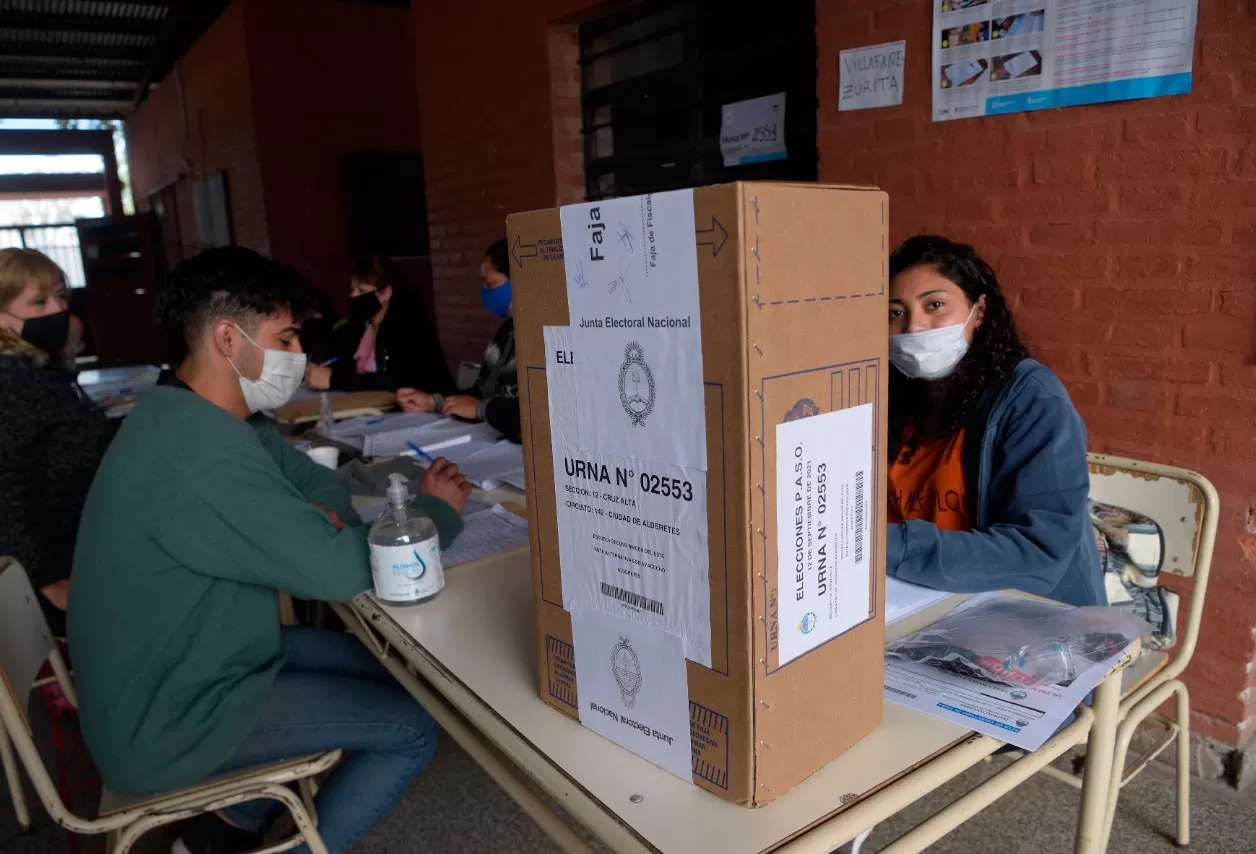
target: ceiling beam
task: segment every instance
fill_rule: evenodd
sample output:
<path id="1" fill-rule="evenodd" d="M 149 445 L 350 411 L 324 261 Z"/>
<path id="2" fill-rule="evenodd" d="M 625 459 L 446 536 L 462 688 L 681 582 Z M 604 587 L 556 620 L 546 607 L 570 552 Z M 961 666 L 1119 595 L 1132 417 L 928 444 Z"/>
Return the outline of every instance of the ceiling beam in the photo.
<path id="1" fill-rule="evenodd" d="M 80 118 L 88 116 L 102 118 L 124 118 L 131 104 L 130 100 L 111 101 L 63 99 L 59 100 L 45 99 L 12 99 L 0 97 L 0 117 L 9 118 L 49 117 L 56 118 Z"/>
<path id="2" fill-rule="evenodd" d="M 48 91 L 9 89 L 0 86 L 0 111 L 10 113 L 17 108 L 38 109 L 45 111 L 63 109 L 69 115 L 73 115 L 74 111 L 89 108 L 95 113 L 104 112 L 118 112 L 120 104 L 129 105 L 132 91 L 102 92 L 88 90 Z"/>
<path id="3" fill-rule="evenodd" d="M 108 130 L 0 130 L 0 155 L 102 154 L 113 149 L 113 133 Z"/>
<path id="4" fill-rule="evenodd" d="M 187 27 L 192 5 L 188 0 L 173 0 L 168 10 L 163 29 L 148 59 L 140 84 L 135 91 L 130 110 L 136 111 L 146 98 L 151 86 L 159 81 L 166 72 L 165 67 L 167 62 L 172 66 L 190 46 L 193 40 L 188 40 L 186 45 L 179 46 L 181 31 Z"/>
<path id="5" fill-rule="evenodd" d="M 142 60 L 116 60 L 105 63 L 91 62 L 85 59 L 40 57 L 32 58 L 20 58 L 0 56 L 0 78 L 25 79 L 35 78 L 53 80 L 61 79 L 123 82 L 131 86 L 137 85 L 144 68 Z"/>
<path id="6" fill-rule="evenodd" d="M 147 96 L 152 86 L 164 79 L 177 62 L 205 32 L 229 4 L 229 0 L 171 0 L 164 28 L 149 56 L 149 60 L 131 106 L 136 111 Z"/>
<path id="7" fill-rule="evenodd" d="M 69 43 L 0 41 L 0 56 L 5 58 L 24 57 L 78 58 L 88 61 L 96 58 L 119 59 L 142 63 L 149 55 L 149 49 L 144 47 L 120 47 Z"/>
<path id="8" fill-rule="evenodd" d="M 37 195 L 46 197 L 53 196 L 67 197 L 104 194 L 106 190 L 105 174 L 96 173 L 0 174 L 0 196 L 31 197 Z"/>
<path id="9" fill-rule="evenodd" d="M 130 80 L 106 80 L 83 78 L 32 78 L 6 77 L 0 72 L 0 89 L 46 89 L 51 90 L 85 88 L 89 89 L 130 90 L 137 86 L 136 81 Z"/>
<path id="10" fill-rule="evenodd" d="M 144 19 L 138 18 L 51 14 L 9 11 L 4 14 L 3 25 L 5 29 L 72 32 L 114 33 L 149 35 L 155 36 L 160 33 L 163 23 L 163 18 Z"/>

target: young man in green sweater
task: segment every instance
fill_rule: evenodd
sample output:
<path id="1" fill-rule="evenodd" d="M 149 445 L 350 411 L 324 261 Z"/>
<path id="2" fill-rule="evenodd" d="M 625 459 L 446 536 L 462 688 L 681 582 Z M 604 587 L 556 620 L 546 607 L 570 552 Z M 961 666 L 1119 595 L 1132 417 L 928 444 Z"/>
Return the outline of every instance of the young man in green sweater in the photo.
<path id="1" fill-rule="evenodd" d="M 352 751 L 318 793 L 320 832 L 331 851 L 343 852 L 393 806 L 434 753 L 439 728 L 363 647 L 346 634 L 279 626 L 279 591 L 310 600 L 344 601 L 371 587 L 366 530 L 335 476 L 290 447 L 259 412 L 284 404 L 300 385 L 305 364 L 297 333 L 311 299 L 311 285 L 295 271 L 243 248 L 205 251 L 175 268 L 163 294 L 159 319 L 178 366 L 173 378 L 140 399 L 102 461 L 83 511 L 70 591 L 69 630 L 84 735 L 106 785 L 116 790 L 147 793 L 188 786 L 214 773 L 335 748 Z M 250 850 L 274 813 L 272 803 L 249 803 L 189 828 L 174 850 L 196 854 Z M 459 513 L 471 489 L 454 466 L 439 460 L 423 480 L 417 502 L 436 522 L 444 546 L 462 529 Z"/>

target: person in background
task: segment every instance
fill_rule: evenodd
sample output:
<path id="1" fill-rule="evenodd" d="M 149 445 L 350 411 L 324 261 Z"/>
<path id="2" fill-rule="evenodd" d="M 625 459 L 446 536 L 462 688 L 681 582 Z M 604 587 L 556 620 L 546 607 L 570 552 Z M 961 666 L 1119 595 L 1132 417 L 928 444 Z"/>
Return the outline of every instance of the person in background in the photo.
<path id="1" fill-rule="evenodd" d="M 394 805 L 435 752 L 438 727 L 364 647 L 345 633 L 279 625 L 279 593 L 317 601 L 345 601 L 371 587 L 367 531 L 335 475 L 289 445 L 261 412 L 282 406 L 300 386 L 306 363 L 297 336 L 311 299 L 311 285 L 295 271 L 240 246 L 208 250 L 180 263 L 168 278 L 159 307 L 159 321 L 176 365 L 174 376 L 139 399 L 105 456 L 83 510 L 70 593 L 69 640 L 75 666 L 82 731 L 105 784 L 116 791 L 150 793 L 190 786 L 216 773 L 336 748 L 351 751 L 318 792 L 319 829 L 330 851 L 345 851 Z M 182 854 L 254 850 L 274 813 L 270 801 L 254 801 L 190 824 L 173 850 Z M 460 512 L 471 489 L 454 465 L 438 459 L 422 479 L 416 503 L 434 520 L 445 547 L 461 529 Z"/>
<path id="2" fill-rule="evenodd" d="M 311 389 L 348 391 L 369 390 L 396 390 L 403 387 L 424 387 L 442 393 L 452 391 L 454 383 L 433 325 L 418 296 L 387 258 L 375 257 L 359 265 L 350 279 L 350 308 L 348 322 L 336 333 L 337 351 L 322 364 L 312 364 L 307 368 L 306 383 Z"/>
<path id="3" fill-rule="evenodd" d="M 309 316 L 302 325 L 300 336 L 302 350 L 307 354 L 307 364 L 321 365 L 335 357 L 345 348 L 340 343 L 349 321 L 340 317 L 333 304 L 331 299 L 323 290 L 315 288 Z"/>
<path id="4" fill-rule="evenodd" d="M 437 412 L 471 421 L 486 422 L 497 431 L 516 442 L 520 440 L 520 425 L 511 281 L 509 277 L 509 253 L 507 240 L 495 241 L 488 249 L 480 264 L 481 284 L 480 296 L 485 308 L 503 321 L 487 348 L 477 379 L 472 387 L 457 394 L 447 396 L 429 388 L 398 388 L 398 402 L 405 412 Z"/>
<path id="5" fill-rule="evenodd" d="M 68 312 L 67 333 L 65 345 L 56 353 L 53 361 L 72 374 L 78 374 L 77 358 L 86 348 L 86 327 L 82 318 L 76 313 L 71 305 L 70 291 L 64 283 L 54 291 L 53 297 L 62 310 Z"/>
<path id="6" fill-rule="evenodd" d="M 1106 604 L 1104 585 L 1087 504 L 1089 485 L 1085 427 L 1061 382 L 1051 371 L 1028 356 L 993 270 L 972 248 L 937 236 L 916 236 L 902 244 L 890 258 L 889 355 L 895 369 L 890 376 L 887 574 L 904 581 L 954 593 L 1016 589 L 1077 606 Z"/>
<path id="7" fill-rule="evenodd" d="M 61 367 L 71 319 L 59 295 L 65 290 L 64 273 L 52 260 L 32 249 L 10 248 L 0 250 L 0 555 L 17 558 L 41 594 L 41 603 L 54 634 L 63 635 L 71 565 L 79 519 L 92 479 L 113 433 L 107 420 Z"/>

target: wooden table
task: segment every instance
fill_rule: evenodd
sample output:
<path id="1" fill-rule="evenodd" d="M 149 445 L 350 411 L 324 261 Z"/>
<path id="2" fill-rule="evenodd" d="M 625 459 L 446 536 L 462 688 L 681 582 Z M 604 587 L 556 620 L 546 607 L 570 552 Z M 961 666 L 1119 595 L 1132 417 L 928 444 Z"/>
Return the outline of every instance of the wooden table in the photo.
<path id="1" fill-rule="evenodd" d="M 377 653 L 399 680 L 489 775 L 566 851 L 589 851 L 579 835 L 525 780 L 540 788 L 584 829 L 613 850 L 747 854 L 770 851 L 825 854 L 932 791 L 1002 747 L 1004 743 L 893 704 L 886 704 L 884 719 L 878 729 L 775 803 L 753 810 L 730 804 L 646 762 L 544 704 L 539 695 L 529 559 L 522 549 L 448 570 L 446 591 L 437 599 L 417 608 L 391 608 L 365 595 L 335 609 L 352 631 Z M 884 850 L 892 853 L 921 850 L 1091 735 L 1076 851 L 1097 852 L 1111 763 L 1120 676 L 1118 669 L 1095 692 L 1096 711 L 1081 706 L 1076 719 L 1039 750 L 1006 767 Z M 898 637 L 931 623 L 967 597 L 954 596 L 890 626 L 887 635 Z"/>

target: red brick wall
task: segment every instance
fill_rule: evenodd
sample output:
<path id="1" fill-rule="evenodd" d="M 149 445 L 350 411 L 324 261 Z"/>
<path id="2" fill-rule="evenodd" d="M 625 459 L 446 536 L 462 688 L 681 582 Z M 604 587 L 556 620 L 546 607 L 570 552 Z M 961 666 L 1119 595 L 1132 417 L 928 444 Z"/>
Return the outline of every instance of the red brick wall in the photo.
<path id="1" fill-rule="evenodd" d="M 182 237 L 189 254 L 195 251 L 196 235 L 192 196 L 192 180 L 225 169 L 233 226 L 236 242 L 265 253 L 271 248 L 262 183 L 262 172 L 256 143 L 242 2 L 232 3 L 180 62 L 188 129 L 185 140 L 178 89 L 173 72 L 164 79 L 126 125 L 131 178 L 137 206 L 146 210 L 148 193 L 175 181 Z"/>
<path id="2" fill-rule="evenodd" d="M 853 0 L 817 3 L 820 178 L 824 181 L 874 183 L 890 191 L 893 239 L 927 230 L 973 242 L 996 266 L 1030 346 L 1065 379 L 1089 427 L 1092 449 L 1188 466 L 1209 476 L 1221 494 L 1223 513 L 1200 648 L 1188 677 L 1198 729 L 1234 745 L 1251 735 L 1253 708 L 1246 692 L 1256 619 L 1256 285 L 1256 7 L 1240 0 L 1201 0 L 1192 95 L 943 123 L 930 122 L 930 4 L 911 0 L 870 4 Z M 839 49 L 907 39 L 904 106 L 843 114 L 836 111 Z"/>
<path id="3" fill-rule="evenodd" d="M 1094 449 L 1190 466 L 1211 477 L 1222 495 L 1223 513 L 1204 633 L 1190 677 L 1198 730 L 1233 744 L 1246 740 L 1253 711 L 1247 693 L 1256 619 L 1256 335 L 1256 141 L 1256 19 L 1247 0 L 1201 0 L 1194 92 L 1189 96 L 936 124 L 929 121 L 930 4 L 914 0 L 818 2 L 820 175 L 823 181 L 874 182 L 890 191 L 894 238 L 927 230 L 974 242 L 998 268 L 1032 348 L 1066 380 L 1089 426 Z M 475 357 L 494 324 L 476 301 L 475 268 L 484 246 L 500 234 L 508 212 L 550 205 L 574 194 L 564 123 L 571 119 L 570 84 L 557 65 L 570 50 L 553 28 L 592 3 L 564 0 L 522 4 L 499 2 L 416 4 L 414 17 L 437 301 L 443 340 L 451 356 Z M 839 114 L 836 108 L 839 49 L 906 38 L 907 77 L 903 107 Z"/>
<path id="4" fill-rule="evenodd" d="M 297 267 L 342 302 L 347 301 L 349 253 L 340 168 L 340 155 L 356 151 L 420 151 L 420 143 L 410 10 L 334 0 L 235 0 L 181 62 L 189 124 L 189 142 L 184 146 L 174 74 L 165 78 L 128 124 L 129 155 L 137 200 L 180 175 L 180 160 L 186 156 L 192 178 L 226 168 L 235 240 Z M 195 232 L 190 179 L 178 184 L 180 222 L 184 240 L 194 252 Z"/>
<path id="5" fill-rule="evenodd" d="M 341 155 L 359 151 L 417 152 L 421 151 L 410 10 L 336 0 L 247 0 L 244 4 L 258 150 L 261 160 L 273 257 L 298 267 L 338 300 L 347 301 L 350 258 L 340 166 Z"/>
<path id="6" fill-rule="evenodd" d="M 533 0 L 522 4 L 498 0 L 491 3 L 426 2 L 413 4 L 420 107 L 436 301 L 442 343 L 450 359 L 479 359 L 498 321 L 480 305 L 478 267 L 486 246 L 505 235 L 504 219 L 508 213 L 551 206 L 556 203 L 555 130 L 551 105 L 550 25 L 594 5 L 586 0 Z M 579 122 L 579 109 L 566 98 L 563 104 L 566 122 Z M 552 45 L 557 56 L 570 55 L 571 44 L 560 37 Z M 556 86 L 556 98 L 569 90 L 576 77 Z M 569 175 L 564 180 L 567 202 L 574 191 Z M 559 127 L 559 137 L 571 131 Z"/>

